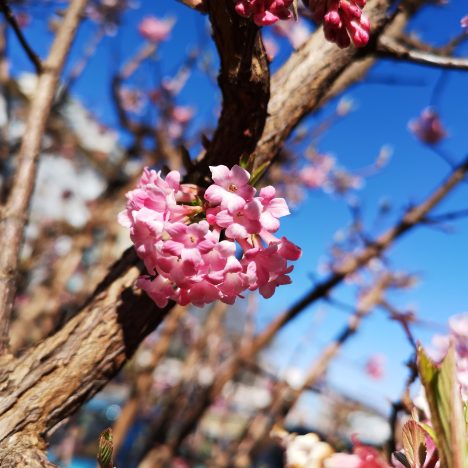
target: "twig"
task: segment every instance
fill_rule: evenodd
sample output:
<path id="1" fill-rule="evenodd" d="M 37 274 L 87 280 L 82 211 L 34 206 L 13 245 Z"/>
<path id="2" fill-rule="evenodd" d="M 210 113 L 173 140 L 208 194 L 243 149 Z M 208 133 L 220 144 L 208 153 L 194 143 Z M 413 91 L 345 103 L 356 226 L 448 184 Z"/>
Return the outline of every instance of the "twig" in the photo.
<path id="1" fill-rule="evenodd" d="M 409 210 L 397 224 L 356 254 L 352 255 L 333 273 L 323 281 L 318 284 L 295 304 L 280 315 L 262 332 L 255 337 L 250 345 L 241 347 L 235 355 L 226 363 L 224 368 L 218 371 L 212 385 L 206 388 L 204 393 L 191 408 L 190 412 L 180 426 L 177 440 L 173 439 L 173 447 L 181 442 L 191 431 L 204 412 L 220 393 L 225 385 L 236 373 L 246 359 L 251 359 L 269 344 L 281 329 L 282 329 L 308 307 L 327 296 L 332 289 L 344 281 L 344 279 L 364 266 L 372 259 L 379 256 L 393 244 L 396 240 L 419 224 L 422 219 L 462 181 L 468 171 L 468 158 L 455 170 L 451 174 L 425 201 Z"/>
<path id="2" fill-rule="evenodd" d="M 235 451 L 236 466 L 240 466 L 252 457 L 256 450 L 264 441 L 275 423 L 280 424 L 306 389 L 315 385 L 320 377 L 324 374 L 328 366 L 348 340 L 355 335 L 362 321 L 382 299 L 382 295 L 392 283 L 392 275 L 384 274 L 367 293 L 362 296 L 354 313 L 349 319 L 348 323 L 337 336 L 323 351 L 318 359 L 314 362 L 303 383 L 297 390 L 281 382 L 275 397 L 270 405 L 263 411 L 256 414 L 246 426 L 246 431 Z"/>
<path id="3" fill-rule="evenodd" d="M 27 213 L 33 191 L 42 139 L 45 129 L 47 119 L 50 111 L 61 72 L 81 18 L 81 14 L 87 2 L 86 0 L 72 0 L 53 43 L 48 57 L 45 62 L 39 80 L 37 89 L 30 110 L 24 135 L 18 156 L 18 162 L 11 192 L 1 218 L 0 230 L 3 248 L 0 254 L 0 354 L 6 350 L 10 318 L 16 289 L 16 273 L 18 262 L 18 257 L 22 242 L 24 229 L 28 218 Z"/>
<path id="4" fill-rule="evenodd" d="M 427 224 L 435 224 L 447 221 L 451 221 L 456 220 L 462 218 L 468 217 L 468 209 L 464 209 L 445 213 L 424 218 L 423 222 Z"/>
<path id="5" fill-rule="evenodd" d="M 457 70 L 468 70 L 468 58 L 461 58 L 450 56 L 441 56 L 425 51 L 414 49 L 410 49 L 396 41 L 396 40 L 387 36 L 382 36 L 379 40 L 377 48 L 378 56 L 391 58 L 399 60 L 410 61 L 415 63 L 448 69 Z"/>
<path id="6" fill-rule="evenodd" d="M 13 29 L 16 36 L 28 57 L 33 64 L 35 68 L 37 74 L 41 74 L 43 70 L 43 65 L 40 59 L 30 46 L 27 41 L 19 25 L 18 24 L 14 15 L 10 8 L 7 0 L 0 0 L 0 9 L 4 15 L 7 21 Z"/>

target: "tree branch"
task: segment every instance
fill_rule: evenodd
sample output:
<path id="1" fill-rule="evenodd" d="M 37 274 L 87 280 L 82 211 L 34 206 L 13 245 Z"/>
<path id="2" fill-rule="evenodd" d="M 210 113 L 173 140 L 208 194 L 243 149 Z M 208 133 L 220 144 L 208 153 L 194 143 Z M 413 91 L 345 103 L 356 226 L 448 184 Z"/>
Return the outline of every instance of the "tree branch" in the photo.
<path id="1" fill-rule="evenodd" d="M 0 0 L 0 9 L 5 17 L 6 21 L 10 24 L 17 38 L 29 59 L 32 63 L 35 68 L 37 74 L 41 74 L 43 70 L 43 65 L 40 59 L 30 46 L 25 37 L 21 29 L 16 20 L 15 16 L 10 8 L 7 0 Z"/>
<path id="2" fill-rule="evenodd" d="M 24 135 L 18 156 L 18 161 L 12 189 L 5 208 L 1 214 L 0 236 L 4 247 L 0 255 L 0 354 L 5 351 L 7 345 L 9 324 L 16 288 L 16 273 L 20 248 L 22 243 L 24 228 L 27 221 L 27 213 L 33 191 L 42 139 L 45 129 L 47 119 L 50 112 L 61 72 L 76 32 L 86 0 L 74 0 L 70 4 L 52 46 L 48 57 L 43 66 L 43 72 L 40 76 L 36 92 L 30 110 Z"/>
<path id="3" fill-rule="evenodd" d="M 407 61 L 419 64 L 454 70 L 468 70 L 468 58 L 461 58 L 450 56 L 442 56 L 425 51 L 409 48 L 390 37 L 384 35 L 379 38 L 377 49 L 377 54 L 381 57 L 385 57 L 398 60 Z"/>
<path id="4" fill-rule="evenodd" d="M 214 0 L 208 0 L 207 4 L 213 29 L 213 36 L 221 59 L 221 68 L 218 80 L 223 95 L 223 105 L 217 129 L 205 155 L 198 164 L 195 171 L 190 177 L 191 181 L 201 182 L 209 166 L 221 162 L 229 167 L 239 163 L 240 157 L 244 154 L 250 155 L 254 150 L 263 131 L 267 115 L 267 108 L 270 95 L 269 82 L 269 67 L 259 28 L 250 20 L 241 17 L 234 11 L 234 2 Z"/>

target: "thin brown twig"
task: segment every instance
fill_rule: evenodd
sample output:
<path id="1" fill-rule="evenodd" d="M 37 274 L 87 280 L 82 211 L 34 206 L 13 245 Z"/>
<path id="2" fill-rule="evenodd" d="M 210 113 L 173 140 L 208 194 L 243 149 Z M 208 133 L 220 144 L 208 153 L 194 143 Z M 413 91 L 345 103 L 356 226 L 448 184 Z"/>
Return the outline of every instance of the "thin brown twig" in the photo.
<path id="1" fill-rule="evenodd" d="M 38 55 L 36 54 L 27 41 L 10 7 L 7 0 L 0 0 L 0 9 L 5 17 L 6 21 L 9 23 L 26 54 L 34 66 L 37 74 L 41 74 L 43 70 L 43 65 Z"/>
<path id="2" fill-rule="evenodd" d="M 391 274 L 384 274 L 361 298 L 355 312 L 349 319 L 347 324 L 330 344 L 326 346 L 321 354 L 311 367 L 303 383 L 297 390 L 284 383 L 279 383 L 275 397 L 270 405 L 263 411 L 255 415 L 247 426 L 247 429 L 236 450 L 235 461 L 235 466 L 250 466 L 252 456 L 268 435 L 275 423 L 281 424 L 286 416 L 306 389 L 316 384 L 319 378 L 324 375 L 328 367 L 347 341 L 357 333 L 363 319 L 368 316 L 377 304 L 381 302 L 383 294 L 387 288 L 392 286 L 393 279 Z"/>
<path id="3" fill-rule="evenodd" d="M 6 205 L 2 211 L 0 222 L 0 232 L 4 247 L 0 255 L 0 355 L 7 347 L 9 324 L 16 290 L 16 274 L 18 262 L 18 257 L 22 242 L 24 229 L 28 218 L 27 213 L 33 191 L 41 145 L 46 124 L 53 102 L 59 78 L 78 26 L 81 20 L 81 15 L 87 2 L 86 0 L 73 0 L 68 8 L 51 48 L 49 55 L 43 65 L 43 71 L 39 78 L 37 89 L 29 113 L 26 128 L 18 156 L 18 162 L 13 182 L 13 186 Z"/>

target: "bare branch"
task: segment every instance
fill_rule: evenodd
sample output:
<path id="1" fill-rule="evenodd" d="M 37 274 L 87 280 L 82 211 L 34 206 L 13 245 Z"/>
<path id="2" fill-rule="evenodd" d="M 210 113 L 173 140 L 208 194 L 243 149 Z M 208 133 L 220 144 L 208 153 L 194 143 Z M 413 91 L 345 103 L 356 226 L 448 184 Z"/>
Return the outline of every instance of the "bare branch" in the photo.
<path id="1" fill-rule="evenodd" d="M 18 257 L 23 237 L 23 233 L 27 220 L 27 214 L 30 201 L 33 192 L 38 160 L 47 119 L 51 108 L 59 79 L 65 60 L 75 35 L 77 27 L 81 19 L 81 14 L 86 4 L 86 0 L 73 0 L 70 4 L 52 46 L 48 57 L 43 66 L 43 72 L 40 76 L 36 92 L 30 110 L 24 135 L 18 157 L 18 161 L 12 189 L 5 208 L 1 214 L 1 220 L 0 233 L 4 247 L 0 255 L 0 353 L 5 350 L 7 339 L 10 318 L 16 287 L 15 275 L 17 269 Z"/>
<path id="2" fill-rule="evenodd" d="M 29 59 L 34 66 L 37 74 L 41 74 L 43 70 L 43 65 L 40 59 L 30 46 L 25 37 L 19 25 L 18 24 L 14 15 L 10 8 L 7 0 L 0 0 L 0 9 L 5 17 L 6 21 L 10 24 L 17 38 Z"/>
<path id="3" fill-rule="evenodd" d="M 235 458 L 235 466 L 251 466 L 251 456 L 268 436 L 275 422 L 281 425 L 286 416 L 306 389 L 315 385 L 346 342 L 357 332 L 364 318 L 369 315 L 376 305 L 380 302 L 385 291 L 392 283 L 392 275 L 384 274 L 367 293 L 362 296 L 354 314 L 349 318 L 348 323 L 337 336 L 323 351 L 319 357 L 312 365 L 303 383 L 297 390 L 282 382 L 278 384 L 278 390 L 271 404 L 262 411 L 257 413 L 247 425 L 246 431 L 237 448 Z"/>
<path id="4" fill-rule="evenodd" d="M 384 35 L 379 38 L 377 49 L 377 54 L 381 57 L 387 57 L 393 59 L 407 61 L 419 64 L 454 70 L 468 70 L 468 58 L 461 58 L 450 56 L 442 56 L 435 54 L 426 51 L 408 48 L 394 39 L 385 35 Z"/>

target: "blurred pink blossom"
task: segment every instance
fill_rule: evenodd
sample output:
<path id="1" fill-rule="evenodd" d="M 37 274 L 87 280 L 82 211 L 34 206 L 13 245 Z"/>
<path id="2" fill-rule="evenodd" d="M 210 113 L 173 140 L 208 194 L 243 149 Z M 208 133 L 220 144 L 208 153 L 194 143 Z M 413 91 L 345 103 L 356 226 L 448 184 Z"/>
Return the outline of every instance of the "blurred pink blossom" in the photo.
<path id="1" fill-rule="evenodd" d="M 28 26 L 31 22 L 31 16 L 26 12 L 19 12 L 15 14 L 15 18 L 19 27 L 24 28 Z"/>
<path id="2" fill-rule="evenodd" d="M 122 87 L 119 91 L 119 96 L 120 104 L 125 111 L 135 113 L 140 113 L 143 109 L 145 102 L 144 96 L 142 92 L 138 90 L 133 89 L 126 87 Z"/>
<path id="3" fill-rule="evenodd" d="M 323 156 L 318 156 L 314 159 L 313 164 L 307 166 L 303 168 L 300 172 L 299 176 L 302 183 L 308 188 L 318 188 L 322 187 L 328 179 L 328 177 L 336 161 L 330 156 L 325 155 Z"/>
<path id="4" fill-rule="evenodd" d="M 276 55 L 279 49 L 277 42 L 276 42 L 273 38 L 269 37 L 263 39 L 263 41 L 266 53 L 269 61 L 272 61 Z"/>
<path id="5" fill-rule="evenodd" d="M 408 125 L 410 130 L 418 139 L 427 144 L 432 145 L 439 143 L 442 139 L 446 137 L 446 132 L 442 125 L 440 118 L 437 112 L 430 108 L 424 109 L 419 118 L 412 120 Z"/>
<path id="6" fill-rule="evenodd" d="M 172 19 L 160 19 L 153 16 L 150 16 L 143 19 L 138 26 L 138 30 L 142 37 L 150 42 L 157 43 L 168 39 L 170 33 L 174 25 L 175 21 Z"/>
<path id="7" fill-rule="evenodd" d="M 310 30 L 307 25 L 307 24 L 303 19 L 299 18 L 298 21 L 291 22 L 289 21 L 280 21 L 276 23 L 273 28 L 274 32 L 281 36 L 285 36 L 295 50 L 299 48 L 308 38 L 310 34 Z"/>
<path id="8" fill-rule="evenodd" d="M 172 119 L 176 122 L 183 125 L 188 123 L 193 117 L 194 113 L 194 109 L 192 107 L 188 106 L 175 106 L 172 110 L 171 115 Z"/>
<path id="9" fill-rule="evenodd" d="M 383 378 L 385 373 L 385 356 L 379 354 L 375 354 L 370 356 L 365 365 L 365 369 L 368 376 L 376 380 L 379 380 Z"/>
<path id="10" fill-rule="evenodd" d="M 468 15 L 464 16 L 460 21 L 460 23 L 461 27 L 468 30 Z"/>

